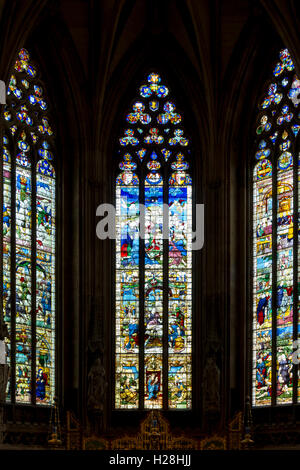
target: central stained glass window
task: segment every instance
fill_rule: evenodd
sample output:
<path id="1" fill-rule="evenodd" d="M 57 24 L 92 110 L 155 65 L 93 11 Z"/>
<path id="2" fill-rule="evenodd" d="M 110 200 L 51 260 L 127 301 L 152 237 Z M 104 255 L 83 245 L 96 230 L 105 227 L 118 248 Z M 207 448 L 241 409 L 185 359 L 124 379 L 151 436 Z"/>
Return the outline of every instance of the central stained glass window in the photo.
<path id="1" fill-rule="evenodd" d="M 116 180 L 116 226 L 115 353 L 115 409 L 191 409 L 192 333 L 192 181 L 188 173 L 189 165 L 188 160 L 190 144 L 182 127 L 182 117 L 177 111 L 174 102 L 169 99 L 169 89 L 162 84 L 160 76 L 152 72 L 139 90 L 139 97 L 133 102 L 132 109 L 126 117 L 126 127 L 119 141 L 119 152 L 122 160 L 119 164 L 119 174 Z"/>

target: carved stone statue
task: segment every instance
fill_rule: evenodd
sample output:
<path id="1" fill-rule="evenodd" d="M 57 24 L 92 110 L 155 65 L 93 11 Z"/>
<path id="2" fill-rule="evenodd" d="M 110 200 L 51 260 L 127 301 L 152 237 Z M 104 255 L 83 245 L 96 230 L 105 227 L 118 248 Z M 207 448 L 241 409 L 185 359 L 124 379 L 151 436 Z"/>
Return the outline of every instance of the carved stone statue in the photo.
<path id="1" fill-rule="evenodd" d="M 4 439 L 5 428 L 4 415 L 4 409 L 3 404 L 5 400 L 6 389 L 9 373 L 9 366 L 6 364 L 0 364 L 0 445 L 3 443 Z"/>
<path id="2" fill-rule="evenodd" d="M 5 400 L 5 395 L 9 372 L 9 367 L 6 363 L 5 356 L 5 351 L 6 345 L 5 347 L 4 341 L 5 337 L 8 337 L 8 333 L 7 326 L 2 320 L 1 315 L 0 316 L 0 337 L 1 349 L 0 372 L 0 404 L 4 402 Z"/>
<path id="3" fill-rule="evenodd" d="M 5 396 L 7 384 L 9 373 L 9 366 L 6 364 L 0 364 L 0 404 L 4 402 L 5 400 Z"/>
<path id="4" fill-rule="evenodd" d="M 0 444 L 2 444 L 4 439 L 5 428 L 4 417 L 4 409 L 3 405 L 5 401 L 6 390 L 9 373 L 9 366 L 5 363 L 6 361 L 5 346 L 4 341 L 5 337 L 8 337 L 8 333 L 7 326 L 3 321 L 2 317 L 0 312 L 0 341 L 2 346 L 2 350 L 0 368 Z"/>
<path id="5" fill-rule="evenodd" d="M 204 370 L 203 378 L 204 388 L 204 405 L 205 411 L 220 411 L 220 372 L 219 368 L 216 363 L 214 357 L 208 357 Z"/>
<path id="6" fill-rule="evenodd" d="M 95 359 L 95 360 L 90 369 L 88 376 L 88 408 L 95 410 L 103 411 L 104 403 L 104 399 L 107 386 L 108 385 L 105 378 L 105 370 L 101 361 L 100 357 Z"/>

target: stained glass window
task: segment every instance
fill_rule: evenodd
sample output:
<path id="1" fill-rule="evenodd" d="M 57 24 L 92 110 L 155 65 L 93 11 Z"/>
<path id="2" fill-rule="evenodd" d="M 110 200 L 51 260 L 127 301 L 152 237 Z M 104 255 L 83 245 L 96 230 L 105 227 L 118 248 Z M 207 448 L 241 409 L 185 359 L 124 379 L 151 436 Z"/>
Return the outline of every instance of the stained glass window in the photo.
<path id="1" fill-rule="evenodd" d="M 2 196 L 3 207 L 2 262 L 3 289 L 2 304 L 4 319 L 8 326 L 9 336 L 7 343 L 7 360 L 10 366 L 10 376 L 7 391 L 7 402 L 48 405 L 53 402 L 55 391 L 55 175 L 53 164 L 53 132 L 48 117 L 48 101 L 39 78 L 38 69 L 25 49 L 20 49 L 7 88 L 7 98 L 2 121 L 4 129 L 3 136 Z"/>
<path id="2" fill-rule="evenodd" d="M 192 325 L 192 182 L 188 172 L 189 166 L 190 143 L 182 127 L 182 117 L 177 110 L 174 101 L 169 98 L 169 89 L 162 82 L 158 73 L 151 73 L 139 89 L 139 95 L 126 118 L 126 126 L 119 140 L 119 173 L 116 179 L 116 216 L 115 365 L 115 409 L 191 409 Z"/>
<path id="3" fill-rule="evenodd" d="M 300 393 L 296 365 L 293 359 L 293 341 L 297 340 L 299 335 L 298 311 L 299 307 L 297 291 L 299 279 L 298 258 L 298 237 L 294 237 L 294 224 L 298 232 L 298 198 L 300 175 L 298 160 L 297 138 L 300 127 L 300 82 L 297 77 L 292 59 L 287 49 L 280 50 L 279 58 L 259 107 L 256 132 L 257 136 L 253 170 L 253 317 L 252 402 L 254 406 L 266 406 L 298 403 Z"/>

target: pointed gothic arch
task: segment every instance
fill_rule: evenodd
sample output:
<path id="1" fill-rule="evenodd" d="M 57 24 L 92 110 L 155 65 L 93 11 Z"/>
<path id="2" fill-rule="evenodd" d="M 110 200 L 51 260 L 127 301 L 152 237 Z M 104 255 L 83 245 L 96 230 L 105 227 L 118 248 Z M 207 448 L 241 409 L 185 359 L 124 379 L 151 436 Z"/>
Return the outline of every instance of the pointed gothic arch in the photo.
<path id="1" fill-rule="evenodd" d="M 300 82 L 295 72 L 295 66 L 287 49 L 282 49 L 263 98 L 259 105 L 256 132 L 256 150 L 253 162 L 253 240 L 252 293 L 253 297 L 252 336 L 252 403 L 255 407 L 298 403 L 300 391 L 298 383 L 297 355 L 294 354 L 294 341 L 298 339 L 299 322 L 298 317 L 299 250 L 298 245 L 298 219 L 299 165 L 298 161 L 300 120 L 299 105 Z"/>
<path id="2" fill-rule="evenodd" d="M 2 307 L 5 322 L 8 326 L 7 355 L 11 371 L 7 391 L 7 402 L 22 404 L 52 405 L 56 388 L 56 302 L 55 289 L 56 267 L 56 237 L 55 226 L 56 214 L 55 149 L 54 132 L 49 119 L 49 105 L 43 84 L 40 79 L 38 68 L 31 59 L 28 51 L 23 48 L 19 51 L 7 88 L 7 103 L 4 109 L 2 120 L 4 130 L 3 137 L 2 198 L 3 206 L 2 223 L 3 227 L 2 242 L 2 273 L 3 286 Z"/>

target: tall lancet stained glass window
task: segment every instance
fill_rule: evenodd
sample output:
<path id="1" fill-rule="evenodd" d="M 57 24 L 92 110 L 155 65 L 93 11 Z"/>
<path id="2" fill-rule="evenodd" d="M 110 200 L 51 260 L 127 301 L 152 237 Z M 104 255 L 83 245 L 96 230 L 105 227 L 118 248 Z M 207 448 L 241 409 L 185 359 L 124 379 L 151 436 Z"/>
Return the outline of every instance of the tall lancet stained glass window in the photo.
<path id="1" fill-rule="evenodd" d="M 48 104 L 43 87 L 39 79 L 38 70 L 25 49 L 20 49 L 7 88 L 7 103 L 5 107 L 2 121 L 4 125 L 3 140 L 2 195 L 3 208 L 2 261 L 3 291 L 2 301 L 3 315 L 9 331 L 9 338 L 7 342 L 8 360 L 10 367 L 10 376 L 7 391 L 7 401 L 14 403 L 48 405 L 52 403 L 55 391 L 55 173 L 53 165 L 53 133 L 48 117 Z"/>
<path id="2" fill-rule="evenodd" d="M 256 132 L 257 140 L 253 168 L 253 324 L 252 389 L 252 402 L 254 406 L 266 406 L 298 403 L 300 395 L 300 389 L 295 360 L 298 356 L 294 353 L 293 342 L 299 337 L 299 307 L 297 291 L 299 280 L 299 262 L 300 258 L 298 238 L 293 235 L 299 231 L 298 200 L 300 175 L 299 166 L 299 144 L 298 135 L 300 127 L 300 82 L 297 77 L 292 59 L 287 49 L 280 50 L 279 58 L 259 107 Z"/>
<path id="3" fill-rule="evenodd" d="M 115 409 L 191 409 L 192 327 L 192 252 L 191 248 L 192 226 L 192 182 L 188 171 L 189 167 L 188 158 L 190 151 L 190 144 L 182 127 L 182 118 L 169 94 L 169 89 L 163 84 L 158 73 L 151 73 L 139 89 L 139 94 L 126 118 L 124 131 L 119 140 L 119 173 L 116 180 L 116 225 L 115 376 Z"/>

